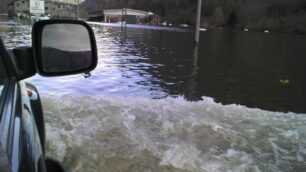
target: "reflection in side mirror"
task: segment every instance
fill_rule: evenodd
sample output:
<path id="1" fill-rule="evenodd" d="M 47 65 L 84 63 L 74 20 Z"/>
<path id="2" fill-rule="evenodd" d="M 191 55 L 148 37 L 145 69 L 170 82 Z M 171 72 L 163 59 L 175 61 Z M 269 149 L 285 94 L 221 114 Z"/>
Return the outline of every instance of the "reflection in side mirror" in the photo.
<path id="1" fill-rule="evenodd" d="M 42 61 L 42 66 L 45 72 L 49 73 L 60 72 L 69 72 L 86 68 L 88 68 L 92 62 L 92 57 L 93 55 L 91 51 L 90 40 L 89 35 L 87 30 L 84 26 L 75 24 L 52 24 L 44 27 L 42 33 L 42 47 L 41 51 Z"/>
<path id="2" fill-rule="evenodd" d="M 89 71 L 94 69 L 97 63 L 97 56 L 96 45 L 93 33 L 90 27 L 86 23 L 79 21 L 64 21 L 60 20 L 56 21 L 52 21 L 44 21 L 38 22 L 34 25 L 33 32 L 33 44 L 38 71 L 40 74 L 50 76 L 55 76 L 85 72 L 89 72 Z"/>

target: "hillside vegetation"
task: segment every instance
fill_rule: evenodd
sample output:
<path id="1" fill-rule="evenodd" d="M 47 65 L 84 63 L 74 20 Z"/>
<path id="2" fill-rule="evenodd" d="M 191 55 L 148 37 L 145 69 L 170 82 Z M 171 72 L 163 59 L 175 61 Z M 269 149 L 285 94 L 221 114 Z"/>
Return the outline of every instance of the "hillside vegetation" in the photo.
<path id="1" fill-rule="evenodd" d="M 288 32 L 305 33 L 306 29 L 306 0 L 202 0 L 202 19 L 201 23 L 202 27 L 230 27 L 247 28 L 257 30 L 264 30 L 266 29 L 281 32 Z M 194 25 L 196 12 L 197 0 L 85 0 L 82 4 L 83 13 L 84 15 L 89 11 L 94 11 L 103 9 L 118 8 L 130 8 L 142 10 L 151 11 L 162 17 L 162 21 L 166 21 L 175 24 L 183 24 Z"/>
<path id="2" fill-rule="evenodd" d="M 225 27 L 246 28 L 256 30 L 268 30 L 280 32 L 293 32 L 302 34 L 306 34 L 306 0 L 202 0 L 202 16 L 201 25 L 206 28 Z M 176 24 L 187 24 L 191 26 L 195 25 L 195 20 L 197 0 L 86 0 L 84 1 L 80 0 L 81 4 L 81 16 L 86 17 L 88 11 L 95 11 L 103 9 L 124 8 L 130 8 L 154 12 L 156 14 L 161 17 L 161 21 Z M 0 4 L 0 13 L 7 13 L 7 4 L 13 0 L 2 0 L 5 2 Z M 56 0 L 67 3 L 76 3 L 76 0 Z"/>

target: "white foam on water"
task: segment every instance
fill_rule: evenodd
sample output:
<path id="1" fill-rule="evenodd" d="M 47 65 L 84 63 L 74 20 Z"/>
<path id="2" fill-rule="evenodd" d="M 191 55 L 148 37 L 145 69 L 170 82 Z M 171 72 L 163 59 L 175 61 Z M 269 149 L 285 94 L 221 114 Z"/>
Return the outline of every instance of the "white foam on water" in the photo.
<path id="1" fill-rule="evenodd" d="M 202 101 L 192 102 L 188 101 L 183 98 L 168 98 L 155 100 L 150 98 L 110 97 L 88 98 L 90 97 L 72 98 L 67 96 L 61 97 L 46 96 L 42 98 L 47 122 L 47 142 L 48 153 L 64 161 L 71 171 L 190 171 L 194 172 L 207 171 L 300 171 L 306 168 L 305 160 L 306 156 L 306 114 L 272 112 L 256 109 L 252 109 L 237 105 L 224 105 L 217 103 L 211 98 L 203 97 Z"/>
<path id="2" fill-rule="evenodd" d="M 211 171 L 306 171 L 306 114 L 270 112 L 257 109 L 252 109 L 237 105 L 224 105 L 217 103 L 211 98 L 205 97 L 201 101 L 190 102 L 181 97 L 177 98 L 154 99 L 135 97 L 113 97 L 109 96 L 94 98 L 85 97 L 73 98 L 67 96 L 57 97 L 59 93 L 49 91 L 50 95 L 42 98 L 45 113 L 47 136 L 47 153 L 63 161 L 70 171 L 111 171 L 116 172 L 120 171 L 141 172 L 181 172 L 190 171 L 194 172 Z M 30 26 L 17 26 L 2 27 L 5 32 L 0 34 L 9 48 L 31 44 L 31 31 Z M 103 51 L 103 46 L 99 46 L 99 51 Z M 103 75 L 110 75 L 105 70 Z M 107 34 L 103 40 L 107 42 Z M 114 80 L 120 76 L 114 76 Z M 109 77 L 104 77 L 109 81 Z M 111 83 L 109 87 L 114 87 Z"/>

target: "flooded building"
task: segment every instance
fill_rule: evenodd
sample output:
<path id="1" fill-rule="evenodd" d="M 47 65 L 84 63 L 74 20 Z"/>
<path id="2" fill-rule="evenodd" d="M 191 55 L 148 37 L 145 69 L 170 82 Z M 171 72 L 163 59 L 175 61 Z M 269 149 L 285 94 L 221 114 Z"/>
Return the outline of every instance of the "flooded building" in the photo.
<path id="1" fill-rule="evenodd" d="M 71 19 L 76 17 L 77 6 L 76 4 L 72 4 L 64 3 L 53 1 L 45 1 L 45 15 L 47 15 L 52 18 L 64 18 Z M 15 16 L 21 17 L 19 16 L 27 17 L 31 16 L 30 11 L 30 0 L 16 0 L 8 4 L 8 14 L 10 18 L 17 17 Z"/>
<path id="2" fill-rule="evenodd" d="M 8 14 L 0 14 L 0 21 L 6 21 L 8 18 Z"/>
<path id="3" fill-rule="evenodd" d="M 15 14 L 14 9 L 14 2 L 10 2 L 12 3 L 7 4 L 7 13 L 9 18 L 13 18 Z"/>
<path id="4" fill-rule="evenodd" d="M 55 3 L 50 1 L 46 1 L 45 4 L 45 14 L 49 16 L 54 16 L 58 14 L 58 5 Z"/>
<path id="5" fill-rule="evenodd" d="M 132 9 L 124 8 L 122 9 L 109 9 L 101 11 L 97 11 L 89 12 L 89 20 L 96 21 L 103 21 L 108 23 L 125 22 L 129 24 L 149 23 L 149 21 L 151 21 L 153 19 L 154 13 L 145 11 L 138 10 Z"/>
<path id="6" fill-rule="evenodd" d="M 73 4 L 62 3 L 53 1 L 46 1 L 45 4 L 45 14 L 52 17 L 53 18 L 60 18 L 71 19 L 76 18 L 77 12 L 77 5 Z"/>
<path id="7" fill-rule="evenodd" d="M 100 11 L 94 11 L 88 12 L 88 21 L 91 21 L 100 22 L 104 21 L 104 15 L 102 10 L 98 10 Z"/>
<path id="8" fill-rule="evenodd" d="M 29 0 L 17 0 L 12 2 L 7 5 L 8 7 L 8 13 L 9 17 L 18 16 L 26 16 L 30 14 L 29 9 L 30 11 L 29 6 L 30 6 L 29 4 Z"/>
<path id="9" fill-rule="evenodd" d="M 145 23 L 146 23 L 146 20 L 149 20 L 150 16 L 153 16 L 154 14 L 155 13 L 144 11 L 132 9 L 124 8 L 122 9 L 114 9 L 104 10 L 104 22 L 125 22 L 130 24 Z"/>

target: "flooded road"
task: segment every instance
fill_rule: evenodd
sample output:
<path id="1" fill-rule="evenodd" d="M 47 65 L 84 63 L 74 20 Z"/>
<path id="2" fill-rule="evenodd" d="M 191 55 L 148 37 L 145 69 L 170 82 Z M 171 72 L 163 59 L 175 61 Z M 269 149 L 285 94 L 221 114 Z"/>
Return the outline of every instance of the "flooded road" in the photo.
<path id="1" fill-rule="evenodd" d="M 92 77 L 85 79 L 80 75 L 64 77 L 48 78 L 37 76 L 29 80 L 37 84 L 42 93 L 76 96 L 97 96 L 114 95 L 118 96 L 159 98 L 183 96 L 188 100 L 201 100 L 202 96 L 212 97 L 217 102 L 224 104 L 235 104 L 244 105 L 248 107 L 274 111 L 306 113 L 306 81 L 305 77 L 306 71 L 306 37 L 301 35 L 253 32 L 246 32 L 235 30 L 217 30 L 201 32 L 201 39 L 198 56 L 194 56 L 193 37 L 193 32 L 183 29 L 175 29 L 160 27 L 141 26 L 135 25 L 125 28 L 109 24 L 104 26 L 93 25 L 98 45 L 99 63 L 97 69 L 92 72 Z M 25 45 L 30 44 L 30 26 L 17 25 L 14 30 L 12 26 L 3 36 L 9 48 L 19 45 Z"/>
<path id="2" fill-rule="evenodd" d="M 243 32 L 235 30 L 218 30 L 201 32 L 201 40 L 198 57 L 194 56 L 192 44 L 193 33 L 182 29 L 171 29 L 155 27 L 137 27 L 125 28 L 110 25 L 106 26 L 93 26 L 98 44 L 99 65 L 90 78 L 85 78 L 81 75 L 56 78 L 45 78 L 36 76 L 28 80 L 36 85 L 41 92 L 47 125 L 47 146 L 49 154 L 64 161 L 71 171 L 157 171 L 190 171 L 194 172 L 211 171 L 303 171 L 306 167 L 306 91 L 305 70 L 306 40 L 304 36 L 254 32 Z M 30 27 L 19 26 L 0 32 L 9 48 L 30 44 Z"/>

